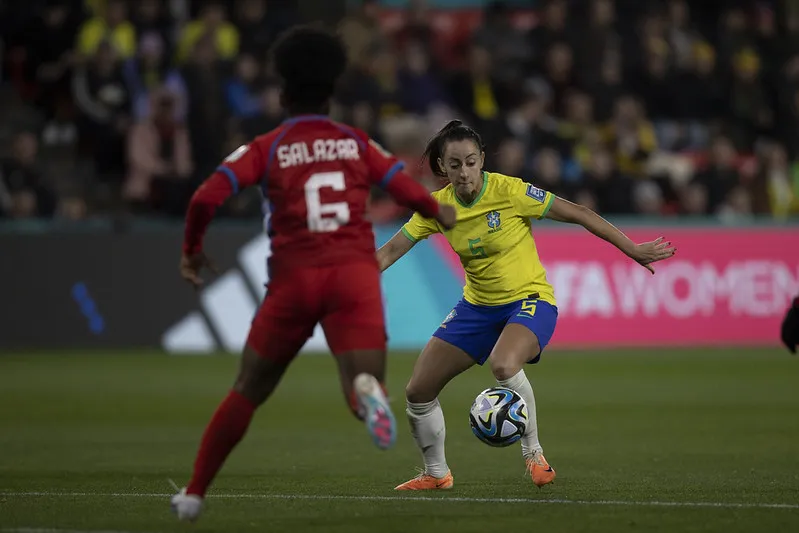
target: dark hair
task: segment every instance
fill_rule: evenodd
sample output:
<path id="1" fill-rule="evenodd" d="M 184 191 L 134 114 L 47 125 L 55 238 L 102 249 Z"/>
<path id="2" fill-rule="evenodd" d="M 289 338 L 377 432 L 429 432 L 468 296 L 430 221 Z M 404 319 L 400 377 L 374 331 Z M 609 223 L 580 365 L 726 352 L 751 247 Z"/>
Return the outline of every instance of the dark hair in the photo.
<path id="1" fill-rule="evenodd" d="M 346 51 L 342 42 L 337 36 L 319 27 L 305 25 L 292 28 L 279 37 L 272 49 L 272 55 L 276 70 L 283 82 L 283 102 L 290 113 L 305 112 L 323 112 L 333 94 L 338 80 L 345 70 L 347 63 Z"/>
<path id="2" fill-rule="evenodd" d="M 422 160 L 427 159 L 431 170 L 436 176 L 446 177 L 446 173 L 443 171 L 438 163 L 438 159 L 443 158 L 443 153 L 447 143 L 452 141 L 471 140 L 475 143 L 480 150 L 484 152 L 484 147 L 481 136 L 473 129 L 459 120 L 452 120 L 443 127 L 428 143 L 424 152 Z"/>

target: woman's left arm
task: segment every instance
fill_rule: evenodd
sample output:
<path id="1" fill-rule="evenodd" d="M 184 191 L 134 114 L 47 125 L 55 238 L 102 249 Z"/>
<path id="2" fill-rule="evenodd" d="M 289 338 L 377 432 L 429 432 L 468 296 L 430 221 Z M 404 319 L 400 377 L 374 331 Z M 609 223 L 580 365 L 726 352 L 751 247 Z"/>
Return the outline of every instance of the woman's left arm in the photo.
<path id="1" fill-rule="evenodd" d="M 648 269 L 651 273 L 655 273 L 652 263 L 672 257 L 676 251 L 669 241 L 665 242 L 662 236 L 651 242 L 636 244 L 620 230 L 595 212 L 587 207 L 570 202 L 556 196 L 545 218 L 561 222 L 579 224 L 595 235 L 612 244 L 629 257 Z"/>

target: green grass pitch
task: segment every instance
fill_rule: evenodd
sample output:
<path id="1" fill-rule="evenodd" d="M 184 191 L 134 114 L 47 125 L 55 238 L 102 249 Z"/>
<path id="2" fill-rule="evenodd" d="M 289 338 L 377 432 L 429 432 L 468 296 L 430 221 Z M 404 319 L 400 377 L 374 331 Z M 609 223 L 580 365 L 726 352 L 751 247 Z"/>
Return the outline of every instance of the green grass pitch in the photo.
<path id="1" fill-rule="evenodd" d="M 392 487 L 412 477 L 420 463 L 403 414 L 402 390 L 414 362 L 413 354 L 392 354 L 389 365 L 391 390 L 401 432 L 396 448 L 385 453 L 373 448 L 362 426 L 352 419 L 341 396 L 331 357 L 302 356 L 292 367 L 275 396 L 257 414 L 251 430 L 218 477 L 202 519 L 193 526 L 178 523 L 168 511 L 169 479 L 185 484 L 203 427 L 232 381 L 238 361 L 233 357 L 170 357 L 158 353 L 0 355 L 0 533 L 45 531 L 184 532 L 468 532 L 504 531 L 577 532 L 799 532 L 799 359 L 778 350 L 654 350 L 611 352 L 550 352 L 541 364 L 527 369 L 537 395 L 541 438 L 548 458 L 559 474 L 555 485 L 538 490 L 525 475 L 519 447 L 492 450 L 470 435 L 467 411 L 476 393 L 494 383 L 487 368 L 476 368 L 456 379 L 440 398 L 447 418 L 448 460 L 456 480 L 453 491 L 434 493 L 396 493 Z"/>

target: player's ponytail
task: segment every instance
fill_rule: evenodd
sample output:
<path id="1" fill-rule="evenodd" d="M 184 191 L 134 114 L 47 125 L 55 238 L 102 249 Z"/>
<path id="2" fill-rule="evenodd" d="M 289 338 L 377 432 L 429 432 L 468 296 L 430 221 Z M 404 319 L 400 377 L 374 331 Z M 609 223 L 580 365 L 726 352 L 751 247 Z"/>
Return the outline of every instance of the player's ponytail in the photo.
<path id="1" fill-rule="evenodd" d="M 441 177 L 446 177 L 446 174 L 437 161 L 443 157 L 443 153 L 447 143 L 451 141 L 457 141 L 469 139 L 474 141 L 482 152 L 484 148 L 481 137 L 476 131 L 459 120 L 452 120 L 445 125 L 437 134 L 430 139 L 423 154 L 422 165 L 426 158 L 430 168 L 434 175 Z"/>

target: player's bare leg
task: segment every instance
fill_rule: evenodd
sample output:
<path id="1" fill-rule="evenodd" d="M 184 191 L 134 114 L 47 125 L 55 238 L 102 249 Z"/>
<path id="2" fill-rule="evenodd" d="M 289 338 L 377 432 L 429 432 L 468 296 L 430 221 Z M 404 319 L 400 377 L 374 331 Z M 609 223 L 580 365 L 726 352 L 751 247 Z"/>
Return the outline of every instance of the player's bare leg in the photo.
<path id="1" fill-rule="evenodd" d="M 541 487 L 554 481 L 556 474 L 544 457 L 538 434 L 535 398 L 532 387 L 523 369 L 524 365 L 540 353 L 540 347 L 536 335 L 522 324 L 510 323 L 505 327 L 488 359 L 490 367 L 499 385 L 516 391 L 526 401 L 529 418 L 526 431 L 521 441 L 523 456 L 535 486 Z"/>
<path id="2" fill-rule="evenodd" d="M 453 487 L 453 478 L 445 459 L 445 440 L 446 432 L 444 416 L 438 398 L 442 389 L 456 376 L 474 365 L 474 360 L 464 351 L 441 339 L 432 337 L 417 360 L 410 380 L 406 387 L 407 415 L 413 436 L 422 454 L 425 466 L 424 471 L 416 477 L 396 487 L 395 490 L 416 490 L 449 489 Z"/>
<path id="3" fill-rule="evenodd" d="M 232 389 L 217 409 L 203 435 L 199 451 L 195 461 L 193 475 L 188 485 L 172 498 L 171 505 L 180 520 L 195 521 L 201 512 L 203 499 L 209 486 L 229 455 L 247 431 L 256 408 L 266 401 L 275 389 L 289 364 L 276 362 L 263 357 L 247 345 L 241 360 L 239 373 Z"/>
<path id="4" fill-rule="evenodd" d="M 376 446 L 382 449 L 386 449 L 392 446 L 396 440 L 396 421 L 387 399 L 387 393 L 384 385 L 385 381 L 386 353 L 382 350 L 354 350 L 336 355 L 343 392 L 354 415 L 365 423 L 368 431 Z"/>

